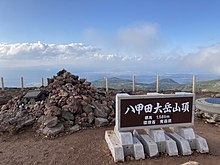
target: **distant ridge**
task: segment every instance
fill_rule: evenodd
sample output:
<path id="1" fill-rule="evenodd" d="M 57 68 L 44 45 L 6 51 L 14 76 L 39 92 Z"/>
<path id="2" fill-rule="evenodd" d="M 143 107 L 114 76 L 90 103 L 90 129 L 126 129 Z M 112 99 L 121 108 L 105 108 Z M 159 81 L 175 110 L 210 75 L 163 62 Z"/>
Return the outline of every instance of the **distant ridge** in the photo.
<path id="1" fill-rule="evenodd" d="M 108 78 L 108 84 L 109 88 L 116 89 L 132 89 L 132 81 L 127 79 L 123 79 L 115 77 L 111 77 L 113 78 Z M 173 80 L 169 78 L 165 78 L 160 80 L 160 84 L 161 90 L 166 90 L 175 88 L 180 85 L 180 84 Z M 149 84 L 145 83 L 140 83 L 136 82 L 136 89 L 141 90 L 155 90 L 156 88 L 156 82 L 150 83 Z M 105 79 L 97 79 L 99 80 L 92 81 L 92 85 L 93 85 L 99 88 L 105 88 Z"/>
<path id="2" fill-rule="evenodd" d="M 160 90 L 164 90 L 163 91 L 167 90 L 186 91 L 192 91 L 192 83 L 184 84 L 180 84 L 172 79 L 170 78 L 165 78 L 160 80 Z M 212 80 L 197 82 L 196 85 L 196 91 L 199 92 L 220 92 L 220 79 L 216 79 L 218 80 Z M 123 79 L 115 77 L 111 77 L 113 78 L 108 78 L 108 84 L 109 88 L 114 89 L 124 89 L 131 90 L 132 88 L 132 81 L 127 79 Z M 140 83 L 136 82 L 136 84 L 135 88 L 138 90 L 144 90 L 155 91 L 156 87 L 156 81 L 152 83 Z M 105 79 L 99 79 L 91 82 L 92 84 L 93 85 L 99 88 L 105 88 Z"/>

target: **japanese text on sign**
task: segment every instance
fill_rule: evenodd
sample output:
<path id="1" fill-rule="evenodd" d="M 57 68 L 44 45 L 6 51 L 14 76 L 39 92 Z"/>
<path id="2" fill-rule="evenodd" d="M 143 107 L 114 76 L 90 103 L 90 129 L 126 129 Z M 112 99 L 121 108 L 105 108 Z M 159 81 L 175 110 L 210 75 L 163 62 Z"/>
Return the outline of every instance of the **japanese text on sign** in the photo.
<path id="1" fill-rule="evenodd" d="M 173 106 L 168 102 L 163 106 L 158 102 L 157 101 L 156 107 L 152 107 L 154 106 L 151 104 L 143 105 L 145 104 L 140 103 L 133 106 L 131 105 L 128 106 L 126 112 L 123 114 L 128 114 L 130 112 L 136 113 L 136 111 L 139 116 L 142 110 L 143 111 L 146 113 L 169 113 L 173 112 L 173 113 L 177 112 L 181 112 L 181 111 L 185 113 L 185 112 L 189 112 L 189 102 L 185 102 L 180 105 L 177 103 L 176 102 L 174 106 Z"/>

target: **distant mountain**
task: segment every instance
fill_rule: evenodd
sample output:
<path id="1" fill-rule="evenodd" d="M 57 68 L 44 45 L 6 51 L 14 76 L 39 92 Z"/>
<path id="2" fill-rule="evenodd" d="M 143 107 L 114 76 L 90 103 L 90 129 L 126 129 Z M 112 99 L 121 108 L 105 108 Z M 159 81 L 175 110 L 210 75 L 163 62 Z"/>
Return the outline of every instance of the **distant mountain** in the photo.
<path id="1" fill-rule="evenodd" d="M 108 78 L 108 87 L 114 89 L 132 89 L 132 81 L 130 80 L 117 78 L 115 77 L 111 78 Z M 95 80 L 91 82 L 92 84 L 93 85 L 99 88 L 105 88 L 106 86 L 106 80 L 104 79 L 97 79 L 99 80 Z M 142 83 L 136 83 L 136 87 L 143 89 L 144 86 L 146 86 L 146 84 Z"/>
<path id="2" fill-rule="evenodd" d="M 132 88 L 132 81 L 130 80 L 113 77 L 114 78 L 108 78 L 108 87 L 114 89 L 126 89 L 131 90 Z M 180 86 L 180 84 L 173 80 L 169 78 L 165 78 L 160 80 L 160 90 L 171 90 L 175 89 Z M 137 83 L 136 81 L 135 86 L 135 88 L 139 90 L 147 90 L 154 91 L 156 88 L 156 82 L 150 83 L 149 84 L 145 83 Z M 99 80 L 92 81 L 92 85 L 93 85 L 99 88 L 105 88 L 106 86 L 106 80 L 104 79 L 97 79 Z"/>
<path id="3" fill-rule="evenodd" d="M 163 78 L 165 79 L 161 79 L 159 82 L 160 88 L 160 90 L 174 90 L 178 88 L 180 85 L 181 87 L 181 85 L 172 79 L 168 78 Z M 156 86 L 156 82 L 154 82 L 148 85 L 151 87 L 150 89 L 154 87 L 154 90 Z"/>
<path id="4" fill-rule="evenodd" d="M 160 80 L 160 90 L 164 91 L 167 90 L 186 91 L 192 91 L 192 83 L 184 84 L 180 84 L 173 80 L 174 79 L 167 78 L 165 78 Z M 220 92 L 220 79 L 216 79 L 218 80 L 201 81 L 196 83 L 196 91 L 199 92 Z M 124 89 L 131 90 L 132 88 L 132 81 L 127 79 L 122 79 L 114 77 L 112 78 L 108 78 L 108 87 L 112 89 Z M 144 90 L 155 91 L 156 87 L 156 82 L 150 83 L 137 83 L 136 81 L 135 88 L 135 89 L 140 90 Z M 92 81 L 92 85 L 93 85 L 100 88 L 105 88 L 106 84 L 105 79 L 97 79 L 99 80 Z"/>
<path id="5" fill-rule="evenodd" d="M 203 91 L 204 92 L 220 92 L 220 79 L 216 79 L 218 80 L 201 81 L 196 83 L 196 91 L 199 92 Z M 191 91 L 192 89 L 192 85 L 191 83 L 189 84 L 182 85 L 178 87 L 178 90 L 185 91 Z"/>

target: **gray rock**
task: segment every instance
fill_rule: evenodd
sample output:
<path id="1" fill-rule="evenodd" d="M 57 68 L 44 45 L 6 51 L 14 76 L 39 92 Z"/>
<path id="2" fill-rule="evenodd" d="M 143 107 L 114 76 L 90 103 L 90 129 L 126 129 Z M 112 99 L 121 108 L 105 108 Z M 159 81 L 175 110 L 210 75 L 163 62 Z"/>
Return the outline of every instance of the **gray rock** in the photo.
<path id="1" fill-rule="evenodd" d="M 202 117 L 206 119 L 211 119 L 211 116 L 206 112 L 202 114 Z"/>
<path id="2" fill-rule="evenodd" d="M 103 118 L 95 118 L 95 125 L 96 127 L 100 127 L 105 126 L 109 124 L 109 121 L 107 119 Z"/>
<path id="3" fill-rule="evenodd" d="M 73 127 L 69 128 L 69 132 L 72 133 L 76 132 L 82 129 L 81 128 L 78 124 L 74 125 Z"/>
<path id="4" fill-rule="evenodd" d="M 210 124 L 215 124 L 216 123 L 215 120 L 211 119 L 206 119 L 206 122 Z"/>
<path id="5" fill-rule="evenodd" d="M 96 117 L 107 118 L 110 112 L 111 111 L 108 107 L 96 102 L 93 103 L 93 104 L 95 108 L 94 113 L 94 114 Z"/>
<path id="6" fill-rule="evenodd" d="M 83 110 L 86 114 L 90 114 L 88 113 L 93 112 L 92 106 L 89 104 L 83 106 Z"/>
<path id="7" fill-rule="evenodd" d="M 92 112 L 90 112 L 87 117 L 88 117 L 88 123 L 92 124 L 95 118 L 94 113 Z"/>
<path id="8" fill-rule="evenodd" d="M 62 111 L 62 117 L 66 120 L 72 120 L 73 121 L 74 120 L 74 116 L 71 112 L 67 111 Z"/>
<path id="9" fill-rule="evenodd" d="M 199 165 L 201 164 L 195 161 L 189 161 L 180 165 Z"/>
<path id="10" fill-rule="evenodd" d="M 51 128 L 57 125 L 58 121 L 58 118 L 55 116 L 45 116 L 43 120 L 43 125 L 49 128 Z"/>
<path id="11" fill-rule="evenodd" d="M 220 122 L 220 115 L 218 114 L 214 114 L 213 116 L 213 120 L 216 122 Z"/>
<path id="12" fill-rule="evenodd" d="M 45 115 L 56 116 L 62 115 L 61 114 L 61 109 L 59 107 L 55 106 L 50 106 L 48 107 L 47 108 L 47 109 L 45 113 Z"/>
<path id="13" fill-rule="evenodd" d="M 24 126 L 27 126 L 31 125 L 35 123 L 36 119 L 35 117 L 30 117 L 30 118 L 24 121 Z"/>
<path id="14" fill-rule="evenodd" d="M 57 124 L 55 127 L 48 128 L 50 127 L 45 127 L 42 131 L 43 134 L 47 136 L 54 136 L 64 131 L 64 127 L 62 123 Z"/>

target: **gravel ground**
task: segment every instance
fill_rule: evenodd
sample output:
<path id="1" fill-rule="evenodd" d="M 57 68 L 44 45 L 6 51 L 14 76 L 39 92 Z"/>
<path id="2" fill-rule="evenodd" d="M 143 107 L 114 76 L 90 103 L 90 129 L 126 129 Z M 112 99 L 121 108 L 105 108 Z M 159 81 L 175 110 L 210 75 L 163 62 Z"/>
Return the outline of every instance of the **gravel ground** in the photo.
<path id="1" fill-rule="evenodd" d="M 7 135 L 5 134 L 0 136 L 0 165 L 20 165 L 33 164 L 52 165 L 59 164 L 65 165 L 69 164 L 70 165 L 74 164 L 81 165 L 92 165 L 101 164 L 105 165 L 110 164 L 115 164 L 112 157 L 110 152 L 104 139 L 104 134 L 105 130 L 114 129 L 111 127 L 103 128 L 82 130 L 79 132 L 69 135 L 64 135 L 60 137 L 53 139 L 48 139 L 37 136 L 36 137 L 36 133 L 29 130 L 22 131 L 16 135 Z M 210 150 L 210 154 L 200 154 L 195 152 L 190 156 L 178 156 L 170 157 L 166 155 L 161 155 L 155 158 L 146 158 L 145 160 L 137 161 L 127 161 L 122 164 L 147 165 L 163 165 L 161 164 L 178 165 L 184 163 L 188 161 L 196 161 L 201 164 L 208 165 L 219 165 L 220 157 L 220 127 L 210 124 L 206 124 L 199 119 L 195 119 L 195 129 L 196 133 L 207 139 Z"/>

